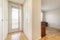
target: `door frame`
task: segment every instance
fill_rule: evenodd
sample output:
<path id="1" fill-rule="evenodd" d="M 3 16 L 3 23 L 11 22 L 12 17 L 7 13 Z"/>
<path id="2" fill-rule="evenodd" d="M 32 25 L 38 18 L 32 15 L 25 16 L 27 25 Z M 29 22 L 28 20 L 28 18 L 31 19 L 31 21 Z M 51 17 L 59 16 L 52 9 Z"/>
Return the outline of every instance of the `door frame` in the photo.
<path id="1" fill-rule="evenodd" d="M 9 32 L 14 32 L 12 29 L 12 13 L 10 12 L 12 12 L 11 8 L 13 7 L 18 8 L 18 15 L 19 13 L 18 18 L 18 27 L 19 27 L 16 31 L 24 31 L 23 30 L 23 13 L 22 8 L 23 6 L 22 5 L 11 2 L 9 2 L 8 9 L 9 10 L 8 13 L 8 32 L 11 33 Z M 21 26 L 22 26 L 21 30 L 20 29 L 20 8 L 22 13 L 21 15 L 22 19 L 21 18 L 22 21 Z"/>

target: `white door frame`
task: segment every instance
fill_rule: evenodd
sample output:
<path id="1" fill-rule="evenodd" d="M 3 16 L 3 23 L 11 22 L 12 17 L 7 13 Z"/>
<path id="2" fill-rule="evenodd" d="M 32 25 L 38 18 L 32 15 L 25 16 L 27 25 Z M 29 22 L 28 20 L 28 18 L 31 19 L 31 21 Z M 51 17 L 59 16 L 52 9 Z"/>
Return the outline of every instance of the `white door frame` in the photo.
<path id="1" fill-rule="evenodd" d="M 20 4 L 15 4 L 15 3 L 9 2 L 9 6 L 8 9 L 9 9 L 9 13 L 8 13 L 8 32 L 20 31 L 20 28 L 22 30 L 22 27 L 20 27 L 20 7 L 22 9 L 22 6 Z M 12 9 L 12 7 L 18 8 L 18 29 L 12 29 L 12 13 L 11 13 L 12 11 L 11 9 Z M 21 21 L 21 26 L 23 26 Z M 23 17 L 22 17 L 22 20 L 23 20 Z M 22 10 L 21 11 L 22 12 Z M 23 16 L 23 15 L 22 16 Z"/>

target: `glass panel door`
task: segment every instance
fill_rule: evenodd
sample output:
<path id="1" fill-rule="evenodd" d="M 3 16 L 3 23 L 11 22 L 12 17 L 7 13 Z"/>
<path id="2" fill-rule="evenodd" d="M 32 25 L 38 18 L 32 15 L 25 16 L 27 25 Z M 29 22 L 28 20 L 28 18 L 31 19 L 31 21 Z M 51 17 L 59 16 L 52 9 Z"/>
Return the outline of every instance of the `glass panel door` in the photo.
<path id="1" fill-rule="evenodd" d="M 8 20 L 8 32 L 11 33 L 9 32 L 21 31 L 22 29 L 22 6 L 21 5 L 17 5 L 12 3 L 9 3 L 9 7 Z"/>
<path id="2" fill-rule="evenodd" d="M 12 29 L 17 29 L 18 27 L 18 8 L 16 8 L 12 7 Z"/>

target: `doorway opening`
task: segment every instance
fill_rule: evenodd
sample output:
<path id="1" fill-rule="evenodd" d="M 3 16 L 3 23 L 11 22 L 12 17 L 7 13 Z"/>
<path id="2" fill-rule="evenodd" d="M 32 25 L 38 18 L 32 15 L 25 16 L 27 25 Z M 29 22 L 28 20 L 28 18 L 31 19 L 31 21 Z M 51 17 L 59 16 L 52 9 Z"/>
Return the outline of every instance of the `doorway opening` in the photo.
<path id="1" fill-rule="evenodd" d="M 23 27 L 22 24 L 23 26 L 22 20 L 23 22 L 22 18 L 23 20 L 22 9 L 22 5 L 10 2 L 9 1 L 9 5 L 8 10 L 9 10 L 8 17 L 8 32 L 13 32 L 18 31 L 22 31 Z"/>
<path id="2" fill-rule="evenodd" d="M 47 39 L 49 40 L 52 39 L 50 40 L 55 40 L 56 37 L 56 40 L 58 40 L 60 37 L 60 3 L 59 5 L 60 1 L 60 0 L 54 0 L 56 1 L 52 0 L 42 0 L 41 3 L 41 9 L 43 13 L 43 17 L 42 20 L 44 21 L 41 21 L 41 37 L 45 37 L 50 39 Z"/>

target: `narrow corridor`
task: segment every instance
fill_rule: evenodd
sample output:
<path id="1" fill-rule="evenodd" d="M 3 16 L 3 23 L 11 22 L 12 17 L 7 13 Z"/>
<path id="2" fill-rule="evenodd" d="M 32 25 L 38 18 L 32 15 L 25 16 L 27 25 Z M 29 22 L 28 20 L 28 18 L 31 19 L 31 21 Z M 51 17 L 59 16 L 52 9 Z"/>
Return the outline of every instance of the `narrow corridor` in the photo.
<path id="1" fill-rule="evenodd" d="M 19 32 L 15 32 L 17 33 L 9 33 L 6 40 L 27 40 L 27 39 L 24 34 L 25 33 Z"/>

